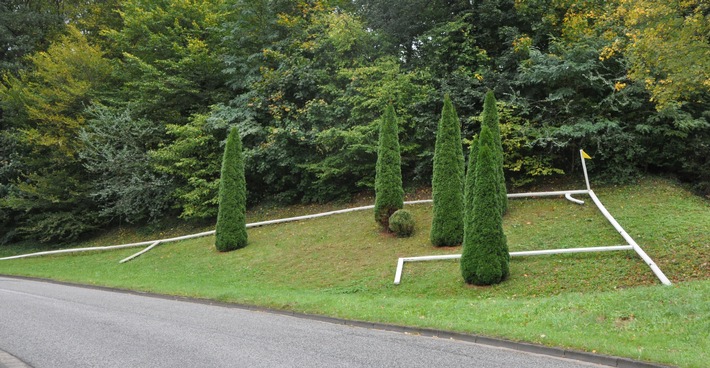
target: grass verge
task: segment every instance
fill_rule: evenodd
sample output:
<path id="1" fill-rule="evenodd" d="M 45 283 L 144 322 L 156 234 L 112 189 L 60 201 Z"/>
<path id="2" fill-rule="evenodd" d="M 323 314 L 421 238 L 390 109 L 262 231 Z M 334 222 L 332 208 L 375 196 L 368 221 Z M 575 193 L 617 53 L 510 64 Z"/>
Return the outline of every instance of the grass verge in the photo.
<path id="1" fill-rule="evenodd" d="M 607 187 L 595 191 L 607 208 L 676 285 L 664 288 L 645 264 L 633 251 L 606 253 L 513 258 L 510 279 L 493 287 L 473 287 L 463 284 L 456 261 L 407 264 L 399 287 L 392 284 L 397 257 L 461 252 L 459 247 L 438 249 L 428 245 L 431 205 L 409 206 L 417 222 L 417 231 L 412 238 L 399 239 L 379 231 L 371 211 L 367 211 L 249 230 L 250 245 L 239 251 L 217 254 L 211 237 L 163 245 L 127 264 L 119 265 L 117 261 L 137 251 L 132 249 L 100 253 L 0 261 L 0 273 L 50 278 L 58 280 L 250 304 L 344 318 L 466 332 L 688 367 L 703 367 L 710 358 L 710 304 L 708 298 L 710 294 L 710 204 L 667 181 L 653 178 L 631 186 Z M 591 202 L 581 207 L 561 199 L 512 200 L 504 225 L 511 251 L 624 244 L 622 239 Z M 316 207 L 262 210 L 252 213 L 252 219 L 274 218 L 322 210 Z M 121 239 L 103 239 L 106 243 L 122 243 Z M 6 254 L 18 251 L 7 247 L 0 252 Z"/>

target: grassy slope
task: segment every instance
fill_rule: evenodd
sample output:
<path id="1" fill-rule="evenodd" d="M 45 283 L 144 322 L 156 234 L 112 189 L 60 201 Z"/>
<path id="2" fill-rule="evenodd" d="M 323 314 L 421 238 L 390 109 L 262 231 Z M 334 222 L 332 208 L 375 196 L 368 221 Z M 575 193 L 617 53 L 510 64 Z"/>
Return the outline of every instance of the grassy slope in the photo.
<path id="1" fill-rule="evenodd" d="M 456 261 L 407 264 L 399 287 L 392 284 L 397 257 L 461 252 L 459 248 L 435 249 L 428 244 L 431 205 L 409 206 L 417 220 L 418 230 L 413 238 L 399 239 L 380 233 L 370 211 L 249 230 L 249 247 L 222 255 L 215 251 L 212 237 L 164 245 L 122 266 L 116 262 L 138 250 L 134 249 L 89 254 L 28 259 L 0 262 L 0 274 L 15 274 L 244 303 L 349 318 L 475 333 L 691 367 L 700 367 L 710 360 L 710 269 L 710 204 L 660 179 L 647 179 L 638 186 L 611 187 L 594 190 L 608 209 L 676 285 L 672 287 L 661 287 L 654 274 L 633 251 L 593 254 L 513 258 L 510 279 L 497 287 L 468 287 L 462 282 Z M 561 199 L 512 200 L 504 225 L 511 251 L 533 249 L 624 244 L 622 239 L 590 202 L 582 207 Z M 249 221 L 275 216 L 284 217 L 283 212 L 269 213 L 263 209 Z M 299 210 L 316 212 L 316 207 Z"/>

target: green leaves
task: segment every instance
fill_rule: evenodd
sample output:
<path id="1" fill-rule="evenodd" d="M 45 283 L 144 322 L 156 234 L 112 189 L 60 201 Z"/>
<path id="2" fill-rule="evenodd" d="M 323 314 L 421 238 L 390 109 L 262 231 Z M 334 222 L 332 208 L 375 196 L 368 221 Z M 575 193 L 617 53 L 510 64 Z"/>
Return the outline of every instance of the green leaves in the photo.
<path id="1" fill-rule="evenodd" d="M 402 186 L 401 163 L 398 134 L 398 127 L 397 120 L 393 105 L 388 105 L 382 118 L 380 124 L 378 154 L 377 157 L 375 187 L 375 220 L 385 228 L 389 228 L 389 219 L 392 214 L 403 207 L 404 192 Z"/>
<path id="2" fill-rule="evenodd" d="M 82 145 L 79 155 L 83 166 L 89 174 L 87 180 L 91 186 L 88 194 L 99 209 L 99 215 L 109 220 L 117 220 L 135 223 L 145 220 L 155 220 L 163 217 L 168 207 L 170 193 L 173 189 L 172 184 L 168 177 L 155 171 L 149 152 L 156 147 L 162 136 L 163 128 L 143 119 L 134 119 L 129 110 L 119 111 L 100 105 L 93 105 L 87 111 L 88 119 L 85 127 L 79 132 L 79 139 Z"/>
<path id="3" fill-rule="evenodd" d="M 120 13 L 123 23 L 120 28 L 106 30 L 104 34 L 111 42 L 115 54 L 120 56 L 121 68 L 115 75 L 120 87 L 116 102 L 130 105 L 134 112 L 162 124 L 184 124 L 191 115 L 208 111 L 210 105 L 221 102 L 225 84 L 221 75 L 222 63 L 221 33 L 216 30 L 225 17 L 224 1 L 220 0 L 162 0 L 147 2 L 140 0 L 122 1 Z"/>
<path id="4" fill-rule="evenodd" d="M 460 265 L 463 278 L 468 284 L 487 285 L 502 282 L 509 274 L 509 256 L 506 237 L 503 231 L 502 218 L 507 206 L 507 195 L 503 170 L 503 161 L 497 109 L 493 92 L 489 91 L 486 96 L 482 116 L 483 123 L 479 137 L 473 139 L 466 176 L 463 248 Z"/>
<path id="5" fill-rule="evenodd" d="M 248 238 L 246 227 L 246 183 L 244 173 L 244 161 L 240 136 L 236 127 L 231 129 L 224 151 L 221 171 L 219 193 L 219 209 L 217 219 L 215 244 L 218 251 L 224 252 L 246 247 Z"/>
<path id="6" fill-rule="evenodd" d="M 5 234 L 16 234 L 19 227 L 39 231 L 26 236 L 57 239 L 75 234 L 62 227 L 79 225 L 65 220 L 83 210 L 89 219 L 86 229 L 116 219 L 134 221 L 159 216 L 164 208 L 176 208 L 184 219 L 215 219 L 222 145 L 232 125 L 243 134 L 245 178 L 250 184 L 250 204 L 267 199 L 286 202 L 325 202 L 375 187 L 378 131 L 382 107 L 391 104 L 397 112 L 401 175 L 412 186 L 438 181 L 435 166 L 439 96 L 447 93 L 457 108 L 465 136 L 475 135 L 481 124 L 498 123 L 505 153 L 502 164 L 510 185 L 521 187 L 547 176 L 576 171 L 575 153 L 582 146 L 595 154 L 591 175 L 616 182 L 630 181 L 644 171 L 674 173 L 705 191 L 710 184 L 706 153 L 710 132 L 708 100 L 708 16 L 706 3 L 696 0 L 661 3 L 648 0 L 598 2 L 536 0 L 446 1 L 397 1 L 175 0 L 5 1 L 0 6 L 0 136 L 5 148 L 0 151 L 0 222 Z M 495 90 L 500 101 L 481 103 L 488 88 Z M 90 115 L 90 106 L 104 106 L 108 113 L 100 118 Z M 58 214 L 50 218 L 35 217 L 41 213 Z M 497 107 L 498 117 L 487 113 Z"/>
<path id="7" fill-rule="evenodd" d="M 24 133 L 24 140 L 38 151 L 46 149 L 53 155 L 61 155 L 60 161 L 74 156 L 78 147 L 74 138 L 84 122 L 83 109 L 91 100 L 93 89 L 102 84 L 111 72 L 111 67 L 108 61 L 103 58 L 103 53 L 98 47 L 92 46 L 80 31 L 70 26 L 67 34 L 61 37 L 45 52 L 36 53 L 29 57 L 33 70 L 16 77 L 5 75 L 5 82 L 0 87 L 0 96 L 9 107 L 20 110 L 6 121 Z"/>
<path id="8" fill-rule="evenodd" d="M 460 265 L 463 278 L 468 284 L 485 285 L 499 283 L 509 275 L 509 256 L 506 237 L 503 232 L 499 180 L 500 163 L 495 153 L 495 143 L 494 136 L 488 126 L 483 125 L 478 143 L 478 155 L 475 161 L 475 168 L 469 164 L 468 181 L 475 181 L 475 186 L 467 191 L 466 204 L 472 203 L 467 208 L 465 216 L 463 249 Z M 475 171 L 475 177 L 471 177 Z"/>
<path id="9" fill-rule="evenodd" d="M 499 208 L 501 212 L 501 217 L 507 210 L 507 193 L 505 176 L 503 171 L 504 161 L 504 155 L 501 140 L 500 125 L 494 92 L 490 90 L 486 93 L 482 115 L 483 126 L 489 127 L 492 137 L 492 153 L 496 161 L 497 191 L 499 197 Z"/>
<path id="10" fill-rule="evenodd" d="M 434 203 L 432 225 L 430 236 L 431 243 L 436 246 L 453 246 L 461 243 L 463 238 L 464 192 L 464 161 L 460 125 L 459 119 L 448 95 L 445 95 L 441 118 L 437 132 L 433 168 L 432 188 L 433 202 Z"/>
<path id="11" fill-rule="evenodd" d="M 32 2 L 23 0 L 5 0 L 0 3 L 0 52 L 0 75 L 5 72 L 16 74 L 27 66 L 26 56 L 45 49 L 51 36 L 63 27 L 63 18 L 59 11 L 58 7 L 54 7 L 48 2 L 41 4 L 37 1 Z"/>
<path id="12" fill-rule="evenodd" d="M 194 115 L 186 125 L 170 125 L 166 126 L 167 133 L 170 137 L 171 144 L 167 144 L 149 153 L 157 171 L 170 175 L 175 183 L 175 188 L 172 194 L 176 206 L 181 211 L 180 216 L 186 219 L 204 219 L 215 218 L 217 214 L 219 180 L 220 170 L 220 144 L 224 137 L 224 131 L 216 128 L 208 122 L 210 115 Z"/>
<path id="13" fill-rule="evenodd" d="M 18 229 L 24 236 L 42 241 L 60 242 L 72 240 L 101 223 L 92 212 L 92 204 L 88 195 L 88 186 L 84 181 L 86 174 L 78 159 L 78 153 L 81 149 L 80 141 L 76 138 L 85 123 L 84 107 L 91 103 L 95 89 L 102 85 L 111 71 L 110 63 L 104 59 L 102 51 L 89 43 L 85 36 L 75 28 L 69 25 L 66 35 L 61 36 L 46 51 L 33 54 L 29 59 L 33 67 L 31 71 L 20 73 L 19 77 L 6 75 L 4 82 L 0 87 L 0 99 L 4 110 L 2 118 L 13 130 L 13 137 L 26 153 L 20 158 L 22 169 L 9 179 L 15 184 L 0 205 L 22 213 L 18 218 Z"/>

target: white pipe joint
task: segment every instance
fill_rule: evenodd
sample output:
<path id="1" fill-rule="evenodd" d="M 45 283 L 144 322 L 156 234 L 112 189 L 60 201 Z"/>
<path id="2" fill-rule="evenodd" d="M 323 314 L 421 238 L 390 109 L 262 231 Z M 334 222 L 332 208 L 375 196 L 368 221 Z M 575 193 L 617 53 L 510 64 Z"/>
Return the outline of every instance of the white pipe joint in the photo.
<path id="1" fill-rule="evenodd" d="M 582 201 L 584 200 L 580 200 L 572 197 L 570 193 L 566 193 L 568 194 L 565 194 L 565 198 L 570 201 L 577 204 L 582 205 L 586 202 Z"/>

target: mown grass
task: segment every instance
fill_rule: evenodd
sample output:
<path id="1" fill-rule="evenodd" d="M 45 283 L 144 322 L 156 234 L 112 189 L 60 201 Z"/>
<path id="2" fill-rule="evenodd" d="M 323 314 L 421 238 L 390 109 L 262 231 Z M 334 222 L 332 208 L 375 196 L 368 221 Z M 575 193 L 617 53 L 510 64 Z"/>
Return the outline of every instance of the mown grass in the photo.
<path id="1" fill-rule="evenodd" d="M 434 248 L 428 244 L 431 205 L 409 206 L 419 226 L 413 237 L 400 239 L 379 231 L 371 210 L 249 230 L 249 247 L 222 255 L 215 250 L 212 237 L 162 245 L 131 262 L 119 266 L 118 261 L 138 250 L 132 249 L 98 253 L 0 261 L 0 274 L 12 274 L 249 304 L 354 319 L 473 333 L 689 367 L 706 367 L 710 349 L 710 203 L 664 180 L 651 178 L 634 185 L 595 189 L 602 202 L 675 284 L 671 287 L 663 287 L 645 263 L 633 251 L 512 258 L 510 279 L 493 287 L 473 287 L 463 284 L 456 260 L 406 264 L 401 285 L 392 285 L 397 257 L 437 254 L 460 253 L 460 247 Z M 583 207 L 561 199 L 512 200 L 504 224 L 511 251 L 568 247 L 618 245 L 625 242 L 590 201 Z M 249 222 L 332 209 L 334 205 L 259 209 L 251 213 Z M 103 237 L 104 244 L 124 242 L 122 237 Z M 6 255 L 18 250 L 9 248 L 0 251 Z M 357 206 L 369 200 L 361 197 Z"/>

